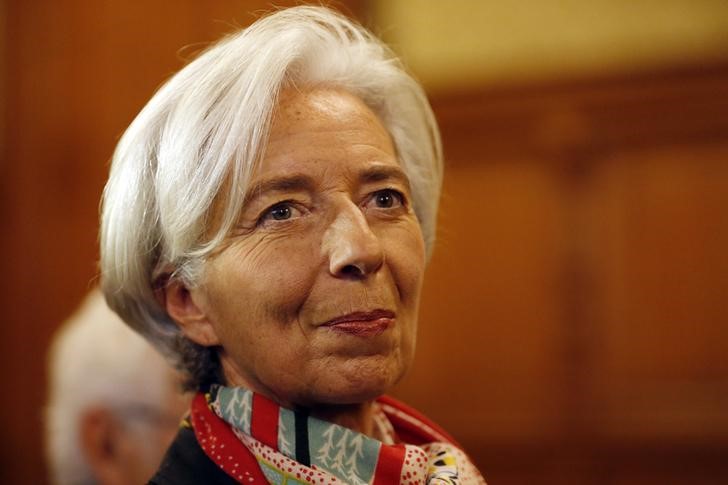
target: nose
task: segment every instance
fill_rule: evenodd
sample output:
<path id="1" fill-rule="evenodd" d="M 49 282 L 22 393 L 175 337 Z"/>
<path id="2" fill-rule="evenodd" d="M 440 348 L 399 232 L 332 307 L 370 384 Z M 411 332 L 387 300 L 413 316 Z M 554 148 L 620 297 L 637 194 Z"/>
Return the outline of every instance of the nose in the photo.
<path id="1" fill-rule="evenodd" d="M 363 212 L 356 205 L 352 204 L 343 210 L 339 211 L 325 232 L 323 244 L 324 250 L 328 253 L 329 269 L 331 275 L 340 278 L 361 279 L 377 271 L 384 262 L 384 253 L 379 238 L 373 233 Z"/>

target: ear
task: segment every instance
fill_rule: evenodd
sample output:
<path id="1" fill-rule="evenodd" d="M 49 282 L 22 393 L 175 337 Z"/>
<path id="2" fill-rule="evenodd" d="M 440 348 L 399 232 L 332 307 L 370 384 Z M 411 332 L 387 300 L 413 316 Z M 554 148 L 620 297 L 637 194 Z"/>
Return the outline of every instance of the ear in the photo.
<path id="1" fill-rule="evenodd" d="M 208 347 L 221 344 L 214 328 L 202 306 L 196 301 L 195 294 L 179 280 L 174 278 L 167 281 L 165 285 L 156 291 L 157 298 L 166 309 L 167 313 L 178 325 L 185 336 L 197 344 Z"/>
<path id="2" fill-rule="evenodd" d="M 98 482 L 108 484 L 123 483 L 123 469 L 122 446 L 123 432 L 119 424 L 109 410 L 95 407 L 88 410 L 81 415 L 79 432 L 80 444 L 87 462 L 92 470 L 94 476 Z"/>

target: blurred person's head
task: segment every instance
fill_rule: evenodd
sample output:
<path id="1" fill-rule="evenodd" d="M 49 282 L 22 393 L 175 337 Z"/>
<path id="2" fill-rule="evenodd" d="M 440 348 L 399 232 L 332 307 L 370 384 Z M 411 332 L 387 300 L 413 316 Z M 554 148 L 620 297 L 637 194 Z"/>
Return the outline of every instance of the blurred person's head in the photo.
<path id="1" fill-rule="evenodd" d="M 152 476 L 174 435 L 189 399 L 180 394 L 180 377 L 145 340 L 130 329 L 107 307 L 100 293 L 94 290 L 86 299 L 76 313 L 58 330 L 51 347 L 49 363 L 50 386 L 46 428 L 48 455 L 53 483 L 60 485 L 144 483 Z"/>

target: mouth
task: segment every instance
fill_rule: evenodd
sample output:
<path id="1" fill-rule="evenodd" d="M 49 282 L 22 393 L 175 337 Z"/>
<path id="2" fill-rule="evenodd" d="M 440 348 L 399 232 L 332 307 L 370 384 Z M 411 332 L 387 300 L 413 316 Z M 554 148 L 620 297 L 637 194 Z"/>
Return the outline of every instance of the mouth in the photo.
<path id="1" fill-rule="evenodd" d="M 337 317 L 325 322 L 320 326 L 329 328 L 334 331 L 362 337 L 369 337 L 378 335 L 382 333 L 394 324 L 396 315 L 393 311 L 378 309 L 373 311 L 361 312 L 355 312 Z"/>

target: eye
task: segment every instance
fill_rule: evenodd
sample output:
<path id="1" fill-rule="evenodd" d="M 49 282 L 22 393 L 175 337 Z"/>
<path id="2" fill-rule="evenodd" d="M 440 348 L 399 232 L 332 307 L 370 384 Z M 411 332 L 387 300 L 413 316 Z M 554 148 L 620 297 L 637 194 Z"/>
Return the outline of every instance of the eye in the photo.
<path id="1" fill-rule="evenodd" d="M 392 189 L 384 189 L 374 192 L 371 196 L 370 200 L 367 202 L 367 206 L 372 206 L 379 209 L 389 209 L 403 207 L 405 203 L 404 195 L 399 191 Z"/>
<path id="2" fill-rule="evenodd" d="M 258 221 L 259 226 L 268 222 L 281 221 L 285 221 L 302 215 L 302 211 L 289 201 L 283 201 L 285 202 L 280 202 L 270 207 L 263 212 Z"/>
<path id="3" fill-rule="evenodd" d="M 285 220 L 291 218 L 292 211 L 290 207 L 286 206 L 277 206 L 270 210 L 269 213 L 270 218 L 274 220 Z"/>

